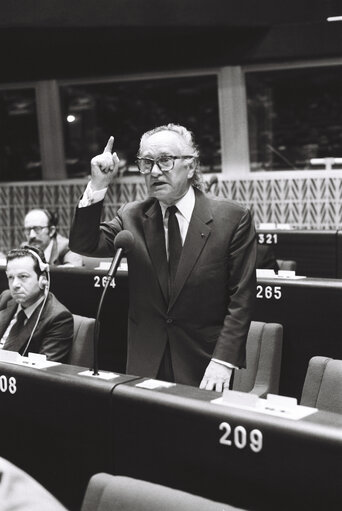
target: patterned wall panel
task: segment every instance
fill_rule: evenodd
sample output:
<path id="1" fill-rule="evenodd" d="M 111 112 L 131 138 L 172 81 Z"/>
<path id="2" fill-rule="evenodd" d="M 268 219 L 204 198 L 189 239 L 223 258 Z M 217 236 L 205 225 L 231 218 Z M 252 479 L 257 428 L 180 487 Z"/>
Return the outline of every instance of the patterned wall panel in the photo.
<path id="1" fill-rule="evenodd" d="M 309 229 L 335 229 L 342 228 L 342 177 L 317 177 L 269 179 L 258 179 L 254 176 L 249 179 L 238 180 L 234 179 L 221 181 L 215 186 L 212 192 L 238 201 L 250 207 L 253 212 L 256 224 L 268 222 L 291 224 L 294 228 Z M 59 231 L 67 237 L 75 206 L 85 186 L 85 181 L 57 182 L 6 184 L 0 185 L 0 250 L 5 251 L 20 244 L 23 240 L 22 227 L 26 212 L 33 207 L 41 207 L 51 209 L 59 214 Z M 142 180 L 119 182 L 109 190 L 106 200 L 103 218 L 111 218 L 121 204 L 131 200 L 139 200 L 145 198 L 145 186 Z"/>

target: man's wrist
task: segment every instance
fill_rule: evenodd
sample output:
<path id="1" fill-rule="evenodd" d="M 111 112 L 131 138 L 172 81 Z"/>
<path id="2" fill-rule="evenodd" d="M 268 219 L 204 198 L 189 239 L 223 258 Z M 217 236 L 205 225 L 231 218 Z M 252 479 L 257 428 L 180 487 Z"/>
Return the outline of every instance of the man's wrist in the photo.
<path id="1" fill-rule="evenodd" d="M 79 207 L 86 207 L 98 202 L 99 202 L 104 199 L 105 196 L 108 188 L 104 188 L 100 190 L 95 190 L 93 189 L 91 181 L 90 181 L 87 186 L 84 192 L 83 196 L 79 202 Z"/>
<path id="2" fill-rule="evenodd" d="M 211 358 L 212 361 L 225 366 L 231 369 L 239 370 L 238 369 L 240 368 L 228 362 L 223 361 L 215 358 Z"/>

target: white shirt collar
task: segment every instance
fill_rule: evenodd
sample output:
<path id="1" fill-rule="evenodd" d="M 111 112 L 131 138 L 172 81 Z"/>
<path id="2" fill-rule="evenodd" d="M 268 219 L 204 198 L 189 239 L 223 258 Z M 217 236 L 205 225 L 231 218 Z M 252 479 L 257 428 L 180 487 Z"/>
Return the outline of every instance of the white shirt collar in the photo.
<path id="1" fill-rule="evenodd" d="M 23 308 L 20 303 L 17 310 L 17 314 L 21 311 L 19 310 L 24 310 L 24 312 L 27 318 L 29 319 L 36 309 L 44 299 L 44 295 L 42 295 L 32 304 L 24 309 Z"/>
<path id="2" fill-rule="evenodd" d="M 191 218 L 195 203 L 195 194 L 194 190 L 192 186 L 190 186 L 187 192 L 180 200 L 175 203 L 179 211 L 189 223 Z M 165 213 L 168 207 L 165 203 L 160 202 L 162 213 L 165 218 Z"/>
<path id="3" fill-rule="evenodd" d="M 45 259 L 47 262 L 50 261 L 52 250 L 53 244 L 53 240 L 52 238 L 48 246 L 45 248 L 44 253 Z"/>

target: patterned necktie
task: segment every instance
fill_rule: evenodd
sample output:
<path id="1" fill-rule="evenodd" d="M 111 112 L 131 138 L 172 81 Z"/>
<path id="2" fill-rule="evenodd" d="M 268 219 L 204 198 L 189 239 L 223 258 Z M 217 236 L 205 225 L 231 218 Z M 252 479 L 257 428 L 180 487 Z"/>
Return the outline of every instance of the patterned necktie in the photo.
<path id="1" fill-rule="evenodd" d="M 24 323 L 27 318 L 27 317 L 23 309 L 21 309 L 17 315 L 16 320 L 11 329 L 7 338 L 5 345 L 8 344 L 17 338 L 21 331 L 24 325 Z"/>
<path id="2" fill-rule="evenodd" d="M 179 210 L 174 205 L 166 209 L 169 213 L 168 222 L 168 245 L 169 259 L 168 263 L 169 271 L 169 275 L 170 291 L 174 282 L 181 253 L 182 249 L 182 242 L 180 233 L 178 220 L 175 213 Z"/>

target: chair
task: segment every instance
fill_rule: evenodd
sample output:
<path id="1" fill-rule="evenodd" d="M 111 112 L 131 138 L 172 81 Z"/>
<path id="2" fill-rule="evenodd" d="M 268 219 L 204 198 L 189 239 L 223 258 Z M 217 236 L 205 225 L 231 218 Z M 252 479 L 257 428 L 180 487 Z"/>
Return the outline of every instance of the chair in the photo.
<path id="1" fill-rule="evenodd" d="M 60 502 L 35 480 L 25 472 L 4 458 L 0 458 L 0 511 L 68 511 Z"/>
<path id="2" fill-rule="evenodd" d="M 72 365 L 76 365 L 84 367 L 92 367 L 93 363 L 93 340 L 95 323 L 95 319 L 81 316 L 73 314 L 74 324 L 74 334 L 72 347 L 70 351 L 67 363 Z"/>
<path id="3" fill-rule="evenodd" d="M 94 475 L 90 480 L 85 495 L 81 509 L 81 511 L 196 511 L 236 511 L 239 509 L 229 505 L 213 501 L 178 490 L 173 489 L 144 481 L 121 476 L 114 476 L 103 473 Z"/>
<path id="4" fill-rule="evenodd" d="M 300 404 L 306 406 L 317 408 L 321 410 L 338 413 L 342 413 L 342 360 L 336 360 L 329 358 L 320 356 L 312 357 L 309 363 L 308 368 L 304 382 Z"/>
<path id="5" fill-rule="evenodd" d="M 297 262 L 293 260 L 288 260 L 276 259 L 277 262 L 279 270 L 288 271 L 296 271 L 297 266 Z"/>
<path id="6" fill-rule="evenodd" d="M 247 339 L 246 352 L 246 362 L 247 368 L 236 371 L 234 377 L 233 386 L 233 390 L 244 392 L 249 392 L 256 394 L 260 397 L 264 397 L 268 393 L 278 394 L 279 386 L 282 346 L 283 328 L 281 324 L 258 322 L 252 321 L 250 327 Z"/>

